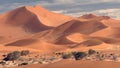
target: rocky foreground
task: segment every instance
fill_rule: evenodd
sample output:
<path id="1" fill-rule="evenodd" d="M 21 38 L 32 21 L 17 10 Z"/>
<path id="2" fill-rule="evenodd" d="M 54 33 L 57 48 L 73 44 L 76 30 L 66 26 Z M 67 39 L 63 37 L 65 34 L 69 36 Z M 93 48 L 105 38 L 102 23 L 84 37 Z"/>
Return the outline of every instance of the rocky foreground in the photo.
<path id="1" fill-rule="evenodd" d="M 16 58 L 15 56 L 18 56 L 19 51 L 14 51 L 18 53 L 15 53 L 16 55 L 9 56 L 11 53 L 9 53 L 5 55 L 2 56 L 4 57 L 0 59 L 0 68 L 13 67 L 21 66 L 25 65 L 34 64 L 49 64 L 57 62 L 64 59 L 69 60 L 84 60 L 88 61 L 86 60 L 95 61 L 109 61 L 120 62 L 120 54 L 118 53 L 113 53 L 100 51 L 96 51 L 91 49 L 85 52 L 78 51 L 76 52 L 56 52 L 51 55 L 38 55 L 40 54 L 32 56 L 31 57 L 31 53 L 28 53 L 24 52 L 24 55 L 20 55 L 20 56 Z M 13 53 L 15 52 L 11 52 Z M 7 61 L 6 59 L 7 57 Z"/>

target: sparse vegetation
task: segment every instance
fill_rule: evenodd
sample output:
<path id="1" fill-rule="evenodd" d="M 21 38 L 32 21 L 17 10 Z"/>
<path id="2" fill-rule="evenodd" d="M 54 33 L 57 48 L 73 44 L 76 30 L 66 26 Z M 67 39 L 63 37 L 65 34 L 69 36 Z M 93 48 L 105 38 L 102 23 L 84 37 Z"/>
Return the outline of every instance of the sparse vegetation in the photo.
<path id="1" fill-rule="evenodd" d="M 25 56 L 29 54 L 30 53 L 29 50 L 22 50 L 21 52 L 21 56 Z"/>
<path id="2" fill-rule="evenodd" d="M 85 57 L 86 56 L 88 55 L 84 52 L 73 52 L 73 57 L 74 55 L 75 60 L 79 60 Z"/>
<path id="3" fill-rule="evenodd" d="M 89 49 L 88 52 L 89 55 L 95 54 L 97 52 L 95 50 L 91 49 Z"/>
<path id="4" fill-rule="evenodd" d="M 92 49 L 90 49 L 86 52 L 79 51 L 75 52 L 59 52 L 54 54 L 55 56 L 54 59 L 52 55 L 52 57 L 45 57 L 48 55 L 41 56 L 41 54 L 39 58 L 39 53 L 37 56 L 35 55 L 32 57 L 27 58 L 27 56 L 31 56 L 27 54 L 29 54 L 29 51 L 27 50 L 20 51 L 16 51 L 9 53 L 6 55 L 5 54 L 5 59 L 3 60 L 7 60 L 5 61 L 2 60 L 0 63 L 0 66 L 1 64 L 3 68 L 5 65 L 8 66 L 12 65 L 17 66 L 21 66 L 31 64 L 46 64 L 53 63 L 60 60 L 62 59 L 60 58 L 65 59 L 69 59 L 73 60 L 71 59 L 80 60 L 88 60 L 97 61 L 95 60 L 101 61 L 105 61 L 106 59 L 112 61 L 118 61 L 119 56 L 116 56 L 118 55 L 111 53 L 113 54 L 106 54 L 102 52 L 98 52 Z M 55 55 L 59 55 L 60 56 L 57 56 Z"/>
<path id="5" fill-rule="evenodd" d="M 29 54 L 30 53 L 29 50 L 25 50 L 21 51 L 16 51 L 9 53 L 3 57 L 6 57 L 2 60 L 9 61 L 7 60 L 12 61 L 16 60 L 22 56 L 25 56 Z"/>
<path id="6" fill-rule="evenodd" d="M 13 61 L 18 59 L 21 55 L 21 53 L 19 51 L 15 51 L 11 53 L 8 53 L 6 57 L 5 56 L 4 60 L 9 61 L 7 60 Z"/>
<path id="7" fill-rule="evenodd" d="M 71 57 L 73 55 L 69 53 L 68 54 L 64 53 L 62 56 L 63 59 L 67 59 Z"/>

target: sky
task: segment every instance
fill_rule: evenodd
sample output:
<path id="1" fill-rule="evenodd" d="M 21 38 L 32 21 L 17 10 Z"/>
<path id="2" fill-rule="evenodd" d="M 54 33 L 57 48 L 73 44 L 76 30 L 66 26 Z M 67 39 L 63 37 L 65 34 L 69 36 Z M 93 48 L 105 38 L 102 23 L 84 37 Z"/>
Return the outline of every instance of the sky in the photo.
<path id="1" fill-rule="evenodd" d="M 0 0 L 0 13 L 4 13 L 13 9 L 23 6 L 28 5 L 32 6 L 37 5 L 39 5 L 51 11 L 64 14 L 73 16 L 78 17 L 84 14 L 88 14 L 91 13 L 99 15 L 103 15 L 108 16 L 115 18 L 120 19 L 120 0 Z"/>

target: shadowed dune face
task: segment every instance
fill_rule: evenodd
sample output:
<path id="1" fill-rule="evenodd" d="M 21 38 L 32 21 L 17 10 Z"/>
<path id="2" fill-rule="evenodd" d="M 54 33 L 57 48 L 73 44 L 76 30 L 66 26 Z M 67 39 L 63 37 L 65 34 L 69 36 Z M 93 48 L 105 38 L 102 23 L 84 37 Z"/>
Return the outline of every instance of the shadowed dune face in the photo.
<path id="1" fill-rule="evenodd" d="M 21 39 L 23 40 L 19 40 L 9 44 L 4 45 L 6 46 L 25 46 L 31 44 L 32 44 L 38 41 L 37 39 Z"/>

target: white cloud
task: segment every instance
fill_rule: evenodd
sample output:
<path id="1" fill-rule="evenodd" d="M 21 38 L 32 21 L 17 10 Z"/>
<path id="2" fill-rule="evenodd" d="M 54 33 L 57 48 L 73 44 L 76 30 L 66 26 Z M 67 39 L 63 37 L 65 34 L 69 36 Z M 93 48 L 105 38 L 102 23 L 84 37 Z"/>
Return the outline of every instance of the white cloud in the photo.
<path id="1" fill-rule="evenodd" d="M 120 9 L 116 8 L 112 9 L 107 9 L 97 10 L 89 12 L 83 12 L 71 13 L 66 14 L 68 13 L 66 13 L 64 14 L 76 17 L 79 17 L 85 14 L 90 14 L 90 13 L 98 15 L 107 16 L 109 16 L 113 18 L 120 19 Z M 67 12 L 67 11 L 66 10 L 66 12 Z"/>
<path id="2" fill-rule="evenodd" d="M 67 14 L 67 11 L 65 10 L 59 10 L 57 11 L 51 11 L 57 13 Z"/>
<path id="3" fill-rule="evenodd" d="M 91 12 L 99 15 L 104 15 L 109 16 L 115 18 L 120 19 L 120 9 L 119 9 L 113 8 L 115 9 L 106 9 L 98 10 Z"/>

